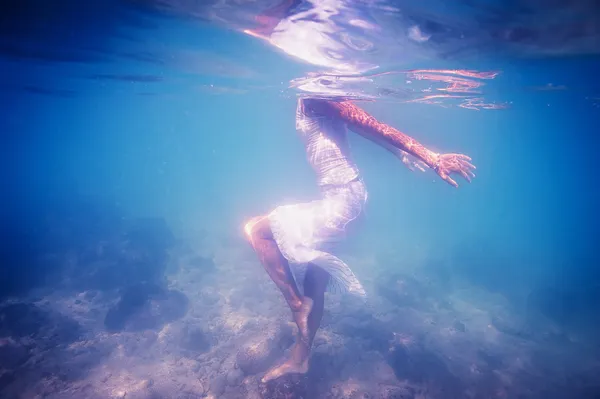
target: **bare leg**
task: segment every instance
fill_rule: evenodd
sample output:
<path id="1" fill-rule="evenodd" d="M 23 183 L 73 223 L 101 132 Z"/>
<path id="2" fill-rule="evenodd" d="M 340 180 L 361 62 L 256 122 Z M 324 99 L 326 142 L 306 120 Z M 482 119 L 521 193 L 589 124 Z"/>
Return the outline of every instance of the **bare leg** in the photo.
<path id="1" fill-rule="evenodd" d="M 309 263 L 304 282 L 304 292 L 305 296 L 313 300 L 313 307 L 308 319 L 308 335 L 307 350 L 309 351 L 317 331 L 320 326 L 324 308 L 324 296 L 330 277 L 328 273 L 319 267 Z"/>
<path id="2" fill-rule="evenodd" d="M 268 371 L 261 381 L 265 382 L 270 381 L 286 374 L 295 373 L 306 373 L 308 370 L 308 362 L 310 351 L 316 332 L 320 325 L 323 313 L 324 305 L 324 294 L 330 278 L 329 274 L 322 269 L 309 263 L 304 282 L 304 291 L 305 297 L 310 298 L 313 303 L 312 309 L 308 317 L 308 332 L 307 339 L 298 338 L 292 350 L 290 359 L 281 365 Z"/>
<path id="3" fill-rule="evenodd" d="M 294 320 L 298 327 L 300 339 L 307 342 L 309 341 L 308 319 L 313 305 L 313 298 L 302 296 L 299 291 L 294 279 L 288 263 L 281 253 L 274 239 L 270 226 L 268 218 L 264 217 L 257 217 L 248 222 L 245 227 L 245 232 L 252 246 L 270 277 L 281 291 L 293 314 Z"/>

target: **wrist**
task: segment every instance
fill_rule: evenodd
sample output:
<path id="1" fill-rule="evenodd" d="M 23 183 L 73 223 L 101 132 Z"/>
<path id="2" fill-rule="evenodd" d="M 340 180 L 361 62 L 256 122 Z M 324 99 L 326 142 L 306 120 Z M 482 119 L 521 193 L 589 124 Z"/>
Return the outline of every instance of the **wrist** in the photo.
<path id="1" fill-rule="evenodd" d="M 439 153 L 431 152 L 430 157 L 431 160 L 429 164 L 430 168 L 434 170 L 437 173 L 439 171 L 440 163 L 440 155 Z"/>

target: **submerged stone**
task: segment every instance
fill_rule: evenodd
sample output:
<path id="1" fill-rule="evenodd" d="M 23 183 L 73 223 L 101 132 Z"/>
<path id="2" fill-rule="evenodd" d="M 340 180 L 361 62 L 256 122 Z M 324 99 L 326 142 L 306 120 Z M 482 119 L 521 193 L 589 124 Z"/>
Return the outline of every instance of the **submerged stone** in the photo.
<path id="1" fill-rule="evenodd" d="M 135 331 L 160 328 L 165 324 L 181 318 L 186 314 L 188 307 L 188 298 L 183 293 L 173 290 L 168 290 L 156 284 L 150 283 L 141 283 L 129 287 L 123 291 L 121 298 L 118 303 L 109 310 L 105 318 L 104 324 L 107 330 L 115 332 L 124 330 L 131 331 Z"/>
<path id="2" fill-rule="evenodd" d="M 82 333 L 81 326 L 74 320 L 56 312 L 51 312 L 30 303 L 18 302 L 5 304 L 0 306 L 0 336 L 11 337 L 17 339 L 26 337 L 35 339 L 44 338 L 42 339 L 51 338 L 53 343 L 48 342 L 48 345 L 55 344 L 61 344 L 75 341 Z"/>

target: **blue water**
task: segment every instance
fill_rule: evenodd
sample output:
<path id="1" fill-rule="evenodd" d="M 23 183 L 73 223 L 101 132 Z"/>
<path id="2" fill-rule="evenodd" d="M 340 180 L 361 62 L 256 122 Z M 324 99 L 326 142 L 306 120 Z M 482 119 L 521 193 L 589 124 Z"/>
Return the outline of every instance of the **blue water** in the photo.
<path id="1" fill-rule="evenodd" d="M 106 4 L 85 10 L 67 2 L 44 8 L 32 0 L 29 10 L 10 1 L 0 22 L 0 123 L 4 188 L 1 203 L 4 240 L 1 287 L 3 300 L 36 305 L 78 322 L 82 332 L 60 344 L 68 348 L 84 338 L 103 357 L 74 366 L 82 371 L 75 375 L 50 367 L 68 354 L 53 352 L 37 364 L 33 357 L 47 342 L 40 332 L 18 335 L 6 315 L 0 327 L 1 356 L 28 351 L 27 362 L 0 362 L 0 397 L 27 397 L 45 392 L 51 397 L 118 397 L 122 390 L 148 398 L 154 385 L 160 397 L 252 397 L 260 391 L 257 371 L 222 389 L 216 382 L 236 352 L 238 334 L 224 332 L 235 306 L 223 287 L 272 305 L 275 310 L 262 312 L 246 304 L 244 314 L 260 319 L 259 333 L 287 310 L 275 291 L 262 296 L 253 281 L 275 289 L 241 237 L 244 221 L 281 204 L 311 200 L 319 193 L 293 125 L 297 93 L 288 83 L 316 70 L 221 22 L 163 13 L 143 5 Z M 356 397 L 348 389 L 377 397 L 538 397 L 577 398 L 598 397 L 600 387 L 594 377 L 600 369 L 599 321 L 597 309 L 600 274 L 597 246 L 600 199 L 597 174 L 600 113 L 600 59 L 588 50 L 552 55 L 490 50 L 489 42 L 481 51 L 402 59 L 388 69 L 464 69 L 502 72 L 483 87 L 483 98 L 507 108 L 472 110 L 447 102 L 444 106 L 391 99 L 362 103 L 367 111 L 437 151 L 466 153 L 472 157 L 478 177 L 454 190 L 430 172 L 410 172 L 384 150 L 351 133 L 352 149 L 370 194 L 365 220 L 342 251 L 373 299 L 368 308 L 336 305 L 324 322 L 322 333 L 344 338 L 364 334 L 358 343 L 345 343 L 361 354 L 378 332 L 343 328 L 344 317 L 398 313 L 391 322 L 382 316 L 371 323 L 378 330 L 426 337 L 419 345 L 440 356 L 462 387 L 445 395 L 431 387 L 444 386 L 446 374 L 431 374 L 432 362 L 410 368 L 396 357 L 386 363 L 394 369 L 396 379 L 385 386 L 400 387 L 406 379 L 430 388 L 409 388 L 405 396 L 386 396 L 362 370 L 345 367 L 361 361 L 337 359 L 326 367 L 318 355 L 311 368 L 325 367 L 319 380 L 314 372 L 296 384 L 315 397 Z M 113 368 L 117 352 L 138 338 L 102 338 L 102 321 L 123 288 L 115 281 L 106 288 L 63 283 L 86 275 L 86 256 L 74 254 L 86 239 L 79 233 L 98 228 L 89 213 L 111 214 L 97 218 L 115 220 L 91 235 L 91 241 L 112 240 L 111 226 L 145 217 L 162 220 L 179 244 L 213 263 L 209 280 L 180 290 L 187 298 L 169 306 L 193 309 L 128 332 L 145 337 L 145 330 L 170 338 L 164 326 L 178 323 L 213 334 L 214 340 L 176 355 L 160 346 L 162 337 L 145 349 L 128 351 L 120 369 L 104 382 L 99 375 L 103 362 Z M 424 307 L 401 303 L 416 290 L 389 283 L 399 274 L 413 286 L 435 281 L 419 301 L 427 302 L 431 295 L 452 305 L 454 316 L 438 320 L 438 330 L 422 329 L 401 316 L 408 305 L 418 315 Z M 186 261 L 173 261 L 179 252 L 170 249 L 170 262 L 180 265 L 165 272 L 146 257 L 126 280 L 128 284 L 158 273 L 157 280 L 182 281 Z M 454 369 L 482 360 L 468 360 L 460 344 L 496 355 L 488 370 L 464 376 Z M 175 363 L 203 386 L 168 384 L 153 365 Z M 209 316 L 189 322 L 199 292 L 217 296 Z M 90 291 L 99 292 L 105 306 L 87 299 L 94 312 L 63 304 Z M 478 312 L 488 313 L 491 321 L 505 320 L 493 337 L 479 324 Z M 456 342 L 442 334 L 444 322 L 468 337 Z M 246 280 L 230 281 L 225 278 L 239 267 Z M 205 339 L 175 335 L 171 344 Z M 137 374 L 126 388 L 118 387 L 124 375 Z M 152 387 L 133 388 L 138 381 L 154 380 Z M 44 263 L 48 253 L 62 261 Z M 79 259 L 74 268 L 64 264 L 73 257 Z M 522 357 L 521 367 L 514 364 L 515 353 Z M 202 364 L 192 372 L 191 358 Z M 270 391 L 262 397 L 284 397 Z M 141 352 L 157 354 L 150 361 Z M 53 385 L 55 374 L 66 375 Z"/>

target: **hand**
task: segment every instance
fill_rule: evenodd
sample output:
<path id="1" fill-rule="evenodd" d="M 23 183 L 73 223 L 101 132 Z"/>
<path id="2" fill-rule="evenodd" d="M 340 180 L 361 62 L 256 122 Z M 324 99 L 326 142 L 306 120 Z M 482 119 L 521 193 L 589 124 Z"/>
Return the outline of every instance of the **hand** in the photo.
<path id="1" fill-rule="evenodd" d="M 437 158 L 437 162 L 433 168 L 440 177 L 454 187 L 458 187 L 458 184 L 450 176 L 451 173 L 458 173 L 470 183 L 472 178 L 476 175 L 471 171 L 477 168 L 469 162 L 471 158 L 465 155 L 459 154 L 440 154 Z"/>

